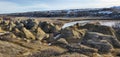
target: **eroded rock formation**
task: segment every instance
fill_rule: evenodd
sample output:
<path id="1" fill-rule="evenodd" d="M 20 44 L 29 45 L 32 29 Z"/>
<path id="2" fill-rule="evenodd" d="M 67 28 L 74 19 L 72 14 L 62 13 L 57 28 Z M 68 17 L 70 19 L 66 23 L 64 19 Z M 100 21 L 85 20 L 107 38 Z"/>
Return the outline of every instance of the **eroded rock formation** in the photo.
<path id="1" fill-rule="evenodd" d="M 119 56 L 120 52 L 120 39 L 119 35 L 120 29 L 117 29 L 117 30 L 114 28 L 102 25 L 99 24 L 101 23 L 88 23 L 84 25 L 82 25 L 78 23 L 72 26 L 62 29 L 57 25 L 53 23 L 48 22 L 44 22 L 38 21 L 34 19 L 35 20 L 30 19 L 18 21 L 4 20 L 0 19 L 0 44 L 2 49 L 0 51 L 0 56 L 4 57 L 2 56 L 4 55 L 5 57 L 9 56 L 16 57 L 16 56 L 21 57 L 32 57 L 37 56 L 35 57 L 44 56 L 48 57 L 48 55 L 52 57 L 67 56 L 77 57 L 81 56 L 86 57 L 102 57 L 106 56 L 110 57 L 114 56 L 113 57 Z M 23 50 L 25 51 L 22 51 Z"/>

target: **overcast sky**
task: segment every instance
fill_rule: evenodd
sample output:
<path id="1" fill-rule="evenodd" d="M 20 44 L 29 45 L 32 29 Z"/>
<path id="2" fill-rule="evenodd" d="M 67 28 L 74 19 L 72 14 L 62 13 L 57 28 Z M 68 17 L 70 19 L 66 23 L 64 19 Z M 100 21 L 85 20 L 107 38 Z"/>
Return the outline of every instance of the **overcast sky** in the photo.
<path id="1" fill-rule="evenodd" d="M 120 0 L 0 0 L 0 13 L 11 13 L 20 12 L 35 11 L 51 10 L 55 10 L 66 9 L 73 9 L 88 8 L 94 8 L 109 7 L 116 6 L 120 6 Z"/>

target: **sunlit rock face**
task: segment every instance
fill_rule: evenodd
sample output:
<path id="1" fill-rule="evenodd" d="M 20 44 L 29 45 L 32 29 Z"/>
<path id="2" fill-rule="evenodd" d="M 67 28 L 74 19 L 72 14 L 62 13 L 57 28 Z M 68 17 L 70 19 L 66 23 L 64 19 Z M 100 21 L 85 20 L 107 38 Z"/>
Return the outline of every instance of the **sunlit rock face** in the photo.
<path id="1" fill-rule="evenodd" d="M 31 39 L 35 40 L 35 37 L 32 32 L 31 32 L 25 28 L 23 26 L 22 31 L 24 35 L 26 37 L 24 38 Z"/>
<path id="2" fill-rule="evenodd" d="M 4 31 L 0 26 L 0 32 L 4 32 Z"/>
<path id="3" fill-rule="evenodd" d="M 39 27 L 35 30 L 36 35 L 36 39 L 41 40 L 45 37 L 46 37 L 46 33 Z"/>

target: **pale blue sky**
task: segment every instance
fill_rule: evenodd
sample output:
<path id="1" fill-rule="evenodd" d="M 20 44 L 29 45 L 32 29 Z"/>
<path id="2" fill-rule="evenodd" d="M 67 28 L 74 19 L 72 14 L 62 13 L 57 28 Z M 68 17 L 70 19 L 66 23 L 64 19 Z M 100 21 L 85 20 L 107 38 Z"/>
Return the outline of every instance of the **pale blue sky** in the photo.
<path id="1" fill-rule="evenodd" d="M 20 12 L 35 11 L 51 10 L 55 10 L 66 9 L 73 9 L 88 8 L 94 8 L 109 7 L 116 6 L 120 6 L 120 0 L 0 0 L 0 13 L 11 13 Z"/>

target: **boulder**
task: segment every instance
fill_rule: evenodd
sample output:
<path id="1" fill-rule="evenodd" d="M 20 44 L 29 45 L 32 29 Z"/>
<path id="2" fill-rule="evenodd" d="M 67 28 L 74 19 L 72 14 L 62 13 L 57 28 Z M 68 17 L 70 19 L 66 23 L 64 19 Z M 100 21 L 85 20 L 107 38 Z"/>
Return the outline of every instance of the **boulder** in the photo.
<path id="1" fill-rule="evenodd" d="M 106 35 L 99 33 L 93 32 L 89 32 L 87 33 L 86 34 L 84 38 L 83 38 L 81 43 L 85 45 L 89 46 L 93 48 L 97 48 L 98 49 L 100 53 L 107 53 L 112 51 L 114 47 L 115 48 L 120 48 L 120 42 L 117 40 L 118 39 L 110 35 Z"/>
<path id="2" fill-rule="evenodd" d="M 8 25 L 10 21 L 8 20 L 3 20 L 2 24 L 7 25 Z"/>
<path id="3" fill-rule="evenodd" d="M 0 26 L 0 33 L 5 32 Z"/>
<path id="4" fill-rule="evenodd" d="M 28 30 L 24 27 L 23 26 L 22 31 L 23 33 L 25 38 L 35 40 L 35 36 Z"/>
<path id="5" fill-rule="evenodd" d="M 12 32 L 18 37 L 23 38 L 24 38 L 24 33 L 17 28 L 13 28 Z"/>
<path id="6" fill-rule="evenodd" d="M 101 25 L 89 23 L 86 24 L 86 25 L 79 27 L 82 28 L 86 29 L 91 32 L 96 32 L 108 35 L 112 35 L 112 36 L 116 37 L 115 32 L 115 31 L 112 27 Z"/>
<path id="7" fill-rule="evenodd" d="M 24 24 L 23 23 L 19 23 L 14 27 L 17 28 L 20 30 L 22 29 L 23 26 L 24 28 Z"/>
<path id="8" fill-rule="evenodd" d="M 42 40 L 45 36 L 46 38 L 46 33 L 39 27 L 35 30 L 36 36 L 36 37 L 38 40 Z"/>
<path id="9" fill-rule="evenodd" d="M 61 30 L 61 29 L 62 28 L 57 25 L 55 25 L 55 30 L 56 28 L 55 32 L 57 32 Z"/>
<path id="10" fill-rule="evenodd" d="M 9 25 L 10 21 L 8 20 L 3 20 L 0 25 L 3 30 L 8 31 L 9 31 Z"/>
<path id="11" fill-rule="evenodd" d="M 116 23 L 113 27 L 115 29 L 116 33 L 116 35 L 119 41 L 120 41 L 120 23 Z"/>
<path id="12" fill-rule="evenodd" d="M 85 29 L 80 29 L 82 30 L 75 29 L 68 27 L 66 28 L 61 30 L 60 33 L 55 36 L 51 37 L 52 38 L 52 42 L 54 42 L 60 39 L 61 38 L 65 39 L 69 44 L 76 43 L 80 43 L 81 39 L 82 38 L 83 38 L 87 30 Z"/>
<path id="13" fill-rule="evenodd" d="M 2 20 L 4 19 L 0 18 L 0 24 L 4 21 Z"/>
<path id="14" fill-rule="evenodd" d="M 15 21 L 15 23 L 16 25 L 22 22 L 19 20 Z"/>
<path id="15" fill-rule="evenodd" d="M 25 28 L 31 30 L 35 31 L 36 28 L 37 30 L 38 25 L 38 21 L 34 19 L 30 19 L 26 20 L 22 22 L 25 26 Z"/>
<path id="16" fill-rule="evenodd" d="M 68 44 L 68 42 L 64 39 L 62 38 L 58 40 L 60 42 L 66 44 Z"/>
<path id="17" fill-rule="evenodd" d="M 90 57 L 88 56 L 83 54 L 75 53 L 67 53 L 69 54 L 65 54 L 58 56 L 61 57 Z"/>
<path id="18" fill-rule="evenodd" d="M 101 55 L 97 53 L 93 53 L 92 56 L 93 57 L 101 57 Z"/>
<path id="19" fill-rule="evenodd" d="M 89 40 L 86 42 L 87 46 L 91 46 L 90 47 L 98 49 L 98 52 L 101 53 L 108 53 L 112 51 L 113 49 L 112 45 L 108 42 L 97 42 L 90 40 Z"/>
<path id="20" fill-rule="evenodd" d="M 11 30 L 17 25 L 12 21 L 11 22 L 10 21 L 8 25 L 9 27 L 8 26 L 9 31 L 13 31 Z"/>
<path id="21" fill-rule="evenodd" d="M 16 35 L 14 33 L 10 33 L 10 38 L 16 38 Z"/>
<path id="22" fill-rule="evenodd" d="M 40 26 L 42 30 L 46 32 L 44 33 L 54 33 L 59 31 L 60 30 L 59 26 L 52 24 L 54 23 L 44 22 L 40 22 L 39 24 L 39 28 Z"/>
<path id="23" fill-rule="evenodd" d="M 117 38 L 120 42 L 120 29 L 116 31 Z"/>

